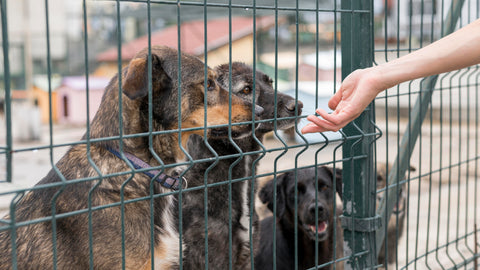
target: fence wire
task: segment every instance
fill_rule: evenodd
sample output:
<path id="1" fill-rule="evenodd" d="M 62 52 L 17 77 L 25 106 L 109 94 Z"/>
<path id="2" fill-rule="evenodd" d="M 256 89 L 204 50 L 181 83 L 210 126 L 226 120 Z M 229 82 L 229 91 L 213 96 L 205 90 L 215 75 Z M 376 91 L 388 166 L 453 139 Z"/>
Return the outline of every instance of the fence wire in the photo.
<path id="1" fill-rule="evenodd" d="M 385 134 L 377 143 L 377 161 L 381 159 L 392 166 L 382 166 L 382 176 L 389 181 L 389 189 L 383 187 L 377 191 L 384 196 L 379 206 L 380 213 L 387 217 L 391 214 L 385 210 L 387 202 L 391 203 L 392 214 L 387 229 L 377 231 L 377 246 L 382 245 L 381 257 L 392 268 L 453 269 L 478 267 L 475 235 L 477 231 L 475 225 L 478 221 L 477 197 L 478 189 L 476 173 L 476 144 L 477 111 L 478 65 L 470 68 L 402 84 L 386 91 L 385 95 L 377 99 L 377 122 Z M 386 38 L 382 44 L 376 43 L 375 63 L 389 61 L 424 46 L 478 18 L 478 1 L 411 1 L 404 4 L 399 2 L 385 7 L 384 14 L 391 14 L 375 20 L 383 26 L 376 29 L 376 36 L 382 32 Z"/>
<path id="2" fill-rule="evenodd" d="M 338 89 L 341 79 L 356 69 L 387 62 L 426 45 L 480 17 L 479 0 L 289 1 L 285 0 L 219 1 L 123 1 L 1 0 L 1 11 L 3 59 L 0 119 L 0 233 L 0 269 L 168 269 L 271 269 L 259 261 L 266 261 L 274 269 L 476 269 L 478 262 L 479 187 L 477 177 L 478 155 L 478 106 L 479 66 L 397 85 L 381 94 L 360 117 L 339 132 L 303 135 L 299 131 L 307 122 L 305 118 L 319 107 L 327 108 L 328 99 Z M 329 185 L 332 229 L 327 240 L 320 240 L 322 173 L 318 170 L 307 180 L 314 183 L 313 225 L 304 221 L 305 172 L 325 165 L 332 174 Z M 170 115 L 178 115 L 168 129 L 159 126 L 157 102 L 168 100 L 154 91 L 159 84 L 157 46 L 166 44 L 176 50 L 168 67 L 162 67 L 170 76 L 171 88 L 179 98 L 168 103 Z M 128 82 L 134 54 L 145 47 L 145 101 L 137 118 L 129 109 Z M 233 75 L 238 60 L 252 68 L 241 75 L 251 76 L 251 98 L 246 120 L 236 120 L 238 78 Z M 225 63 L 228 109 L 211 112 L 212 94 L 210 76 L 210 69 Z M 113 89 L 118 100 L 102 102 L 118 109 L 99 125 L 93 116 L 100 102 L 97 83 L 107 76 Z M 178 190 L 161 188 L 155 179 L 165 174 L 179 176 Z M 152 167 L 139 166 L 128 151 L 146 149 L 141 154 Z M 187 105 L 199 104 L 208 104 L 197 110 L 196 124 L 189 123 Z M 188 95 L 193 77 L 199 78 L 204 95 Z M 264 72 L 272 81 L 273 96 L 262 97 Z M 261 119 L 257 106 L 272 102 L 273 116 Z M 295 100 L 288 116 L 282 115 L 283 94 Z M 291 241 L 285 244 L 285 211 L 291 216 Z M 274 186 L 270 206 L 258 195 L 270 185 Z M 238 137 L 235 131 L 248 125 L 248 137 Z M 219 114 L 226 115 L 226 121 L 206 124 Z M 211 135 L 224 130 L 220 147 Z M 193 55 L 203 63 L 197 66 L 182 54 Z M 146 129 L 130 132 L 133 125 L 144 122 Z M 114 133 L 98 136 L 106 126 L 113 126 Z M 293 188 L 281 191 L 290 175 Z M 305 245 L 306 226 L 313 235 Z M 343 189 L 342 197 L 335 194 L 339 184 Z M 282 131 L 286 122 L 294 123 L 293 127 Z M 342 182 L 334 181 L 336 172 L 342 175 Z M 193 132 L 205 138 L 195 142 Z M 142 231 L 139 243 L 131 240 Z M 270 132 L 258 131 L 271 124 Z M 81 228 L 86 234 L 80 235 L 73 228 Z M 154 176 L 141 183 L 150 171 Z M 72 159 L 58 162 L 65 154 Z M 162 149 L 165 137 L 172 138 Z M 271 227 L 263 228 L 273 216 Z M 272 239 L 264 248 L 264 239 Z M 108 153 L 118 151 L 117 157 Z"/>

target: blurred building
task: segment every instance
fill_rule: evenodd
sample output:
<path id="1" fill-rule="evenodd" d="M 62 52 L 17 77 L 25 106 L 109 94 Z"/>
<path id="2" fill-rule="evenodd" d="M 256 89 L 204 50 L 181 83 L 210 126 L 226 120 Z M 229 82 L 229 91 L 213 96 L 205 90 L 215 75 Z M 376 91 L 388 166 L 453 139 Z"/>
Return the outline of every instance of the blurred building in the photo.
<path id="1" fill-rule="evenodd" d="M 232 61 L 240 61 L 250 64 L 254 62 L 254 35 L 267 30 L 275 25 L 275 19 L 272 15 L 267 17 L 261 17 L 256 19 L 256 27 L 254 30 L 254 19 L 250 17 L 232 17 L 230 26 L 229 18 L 219 18 L 208 20 L 205 26 L 204 20 L 199 20 L 182 23 L 180 27 L 173 25 L 152 33 L 151 40 L 151 45 L 163 45 L 177 49 L 179 39 L 182 52 L 188 53 L 197 56 L 203 61 L 207 60 L 208 65 L 211 67 L 228 62 L 230 55 L 230 45 L 232 54 Z M 118 72 L 118 59 L 122 60 L 122 65 L 126 65 L 134 56 L 140 50 L 148 46 L 148 34 L 130 42 L 122 44 L 121 53 L 121 58 L 118 54 L 118 47 L 116 46 L 102 53 L 98 54 L 97 60 L 100 64 L 94 74 L 104 76 L 110 77 Z"/>
<path id="2" fill-rule="evenodd" d="M 58 117 L 57 94 L 56 89 L 61 85 L 62 79 L 58 74 L 55 74 L 49 78 L 45 75 L 38 75 L 34 76 L 33 81 L 33 85 L 31 93 L 34 103 L 40 109 L 41 123 L 49 123 L 50 115 L 54 124 L 58 121 Z"/>
<path id="3" fill-rule="evenodd" d="M 84 125 L 92 120 L 99 107 L 104 91 L 110 80 L 110 78 L 89 76 L 87 85 L 87 80 L 85 76 L 75 76 L 63 78 L 61 85 L 56 89 L 57 97 L 58 122 L 64 124 Z M 87 87 L 89 95 L 87 103 Z M 89 109 L 89 113 L 87 117 L 87 107 Z"/>
<path id="4" fill-rule="evenodd" d="M 81 37 L 82 30 L 81 25 L 81 16 L 82 12 L 81 1 L 75 1 L 53 0 L 46 1 L 30 0 L 7 0 L 7 19 L 9 43 L 10 76 L 13 90 L 23 90 L 32 86 L 34 74 L 43 74 L 47 73 L 47 65 L 49 59 L 53 73 L 65 68 L 68 51 L 68 39 Z M 2 81 L 4 76 L 3 65 L 0 66 Z M 46 3 L 48 3 L 48 30 L 47 27 L 47 20 Z M 48 50 L 50 58 L 47 57 Z M 49 34 L 47 39 L 47 30 Z"/>

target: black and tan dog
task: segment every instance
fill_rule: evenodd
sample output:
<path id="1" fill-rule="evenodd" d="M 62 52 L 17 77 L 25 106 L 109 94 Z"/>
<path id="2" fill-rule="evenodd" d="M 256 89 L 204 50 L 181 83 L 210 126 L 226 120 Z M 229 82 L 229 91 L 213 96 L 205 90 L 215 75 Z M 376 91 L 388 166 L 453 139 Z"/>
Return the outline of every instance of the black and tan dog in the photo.
<path id="1" fill-rule="evenodd" d="M 215 69 L 219 76 L 218 80 L 221 85 L 230 89 L 232 93 L 247 101 L 254 102 L 263 108 L 263 113 L 259 115 L 261 124 L 255 131 L 256 140 L 251 136 L 232 140 L 213 138 L 208 139 L 209 149 L 201 139 L 194 139 L 187 145 L 193 159 L 205 159 L 214 157 L 212 150 L 219 156 L 219 161 L 197 164 L 184 175 L 189 182 L 189 186 L 201 186 L 206 183 L 211 184 L 226 181 L 225 184 L 208 187 L 208 219 L 205 219 L 204 190 L 186 193 L 183 209 L 184 217 L 184 234 L 185 248 L 184 265 L 185 269 L 205 269 L 205 222 L 208 222 L 208 266 L 212 269 L 229 269 L 230 262 L 233 269 L 250 269 L 251 263 L 250 254 L 258 251 L 258 217 L 255 212 L 254 195 L 256 184 L 254 180 L 255 170 L 258 163 L 260 144 L 265 134 L 273 130 L 275 120 L 279 129 L 287 128 L 294 125 L 296 114 L 300 115 L 303 104 L 291 97 L 274 91 L 271 78 L 259 71 L 254 72 L 251 66 L 241 63 L 233 62 L 230 70 L 229 64 L 221 65 Z M 228 204 L 230 198 L 232 203 L 230 208 Z M 231 246 L 231 259 L 228 254 Z M 229 213 L 231 213 L 231 222 L 229 223 Z M 229 186 L 229 179 L 234 182 Z M 230 233 L 232 241 L 228 241 Z"/>
<path id="2" fill-rule="evenodd" d="M 273 179 L 266 183 L 259 193 L 259 197 L 272 212 L 276 203 L 276 217 L 271 216 L 261 220 L 261 228 L 260 251 L 255 258 L 255 269 L 273 269 L 273 261 L 274 255 L 273 251 L 274 235 L 273 224 L 276 223 L 275 237 L 276 241 L 276 269 L 281 270 L 295 269 L 295 246 L 298 246 L 298 269 L 307 269 L 333 261 L 333 252 L 337 247 L 337 257 L 341 257 L 341 248 L 338 244 L 344 241 L 339 239 L 341 235 L 337 234 L 336 243 L 334 243 L 334 203 L 335 189 L 341 197 L 342 191 L 342 184 L 341 171 L 337 168 L 334 175 L 332 168 L 323 166 L 316 168 L 306 168 L 288 172 L 278 176 L 275 184 Z M 295 209 L 295 178 L 297 178 L 297 213 Z M 297 216 L 297 232 L 298 238 L 297 245 L 295 245 L 295 220 Z M 318 253 L 315 253 L 315 244 L 318 244 Z M 337 269 L 342 269 L 342 265 L 338 264 Z M 321 269 L 331 269 L 330 265 Z M 337 233 L 340 226 L 337 221 Z M 276 201 L 274 195 L 276 191 Z"/>
<path id="3" fill-rule="evenodd" d="M 265 134 L 275 129 L 283 130 L 288 129 L 293 127 L 295 123 L 295 116 L 300 116 L 302 112 L 303 104 L 300 100 L 296 100 L 290 96 L 274 90 L 272 78 L 262 72 L 257 70 L 254 75 L 252 67 L 243 63 L 237 62 L 233 62 L 231 66 L 231 76 L 229 64 L 224 64 L 216 67 L 215 70 L 218 75 L 218 82 L 226 89 L 231 89 L 231 92 L 245 100 L 252 102 L 255 100 L 255 104 L 262 107 L 264 110 L 260 116 L 261 124 L 256 130 L 257 137 L 261 140 Z M 248 137 L 245 141 L 252 142 Z M 256 148 L 258 150 L 258 142 Z"/>
<path id="4" fill-rule="evenodd" d="M 180 120 L 182 128 L 204 127 L 204 124 L 218 126 L 208 130 L 208 136 L 227 136 L 227 128 L 218 125 L 227 124 L 230 116 L 233 123 L 252 121 L 252 105 L 239 97 L 231 96 L 231 115 L 229 115 L 229 93 L 216 83 L 216 72 L 208 68 L 206 83 L 204 64 L 195 57 L 185 54 L 181 54 L 181 84 L 178 80 L 178 51 L 165 47 L 153 46 L 151 58 L 152 76 L 151 110 L 152 120 L 149 128 L 148 54 L 146 49 L 138 53 L 122 72 L 121 99 L 122 121 L 119 120 L 119 81 L 117 76 L 112 79 L 105 92 L 99 109 L 91 124 L 90 138 L 111 138 L 100 142 L 92 142 L 88 153 L 86 144 L 79 144 L 72 147 L 40 182 L 15 205 L 9 216 L 2 218 L 6 222 L 12 222 L 13 226 L 0 232 L 0 264 L 2 269 L 10 269 L 15 257 L 18 269 L 52 269 L 55 263 L 58 269 L 123 269 L 163 269 L 176 268 L 178 264 L 180 244 L 174 215 L 175 205 L 173 196 L 159 196 L 152 200 L 152 194 L 162 194 L 170 190 L 165 183 L 174 178 L 169 177 L 157 182 L 156 176 L 165 176 L 160 163 L 170 164 L 183 159 L 184 154 L 180 149 L 180 143 L 185 147 L 189 136 L 194 133 L 204 134 L 204 129 L 154 134 L 151 146 L 147 136 L 132 137 L 128 135 L 176 129 Z M 133 163 L 137 160 L 145 170 L 144 164 L 161 167 L 159 173 L 153 178 L 143 173 L 133 173 L 126 161 L 116 156 L 120 150 L 119 136 L 120 132 L 126 137 L 122 139 L 124 155 Z M 231 136 L 242 135 L 251 129 L 251 125 L 235 125 L 231 127 Z M 151 148 L 162 160 L 153 159 Z M 181 116 L 179 120 L 177 104 L 181 104 Z M 181 85 L 181 98 L 178 94 Z M 205 110 L 208 115 L 205 123 Z"/>

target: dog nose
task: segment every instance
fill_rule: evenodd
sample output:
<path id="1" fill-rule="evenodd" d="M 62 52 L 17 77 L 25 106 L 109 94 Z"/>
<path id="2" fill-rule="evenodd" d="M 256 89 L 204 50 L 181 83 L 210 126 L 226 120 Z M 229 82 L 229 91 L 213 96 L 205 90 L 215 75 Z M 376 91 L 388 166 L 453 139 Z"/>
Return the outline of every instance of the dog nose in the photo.
<path id="1" fill-rule="evenodd" d="M 261 117 L 260 116 L 263 112 L 264 111 L 263 107 L 259 106 L 260 105 L 255 105 L 255 114 L 257 117 Z"/>
<path id="2" fill-rule="evenodd" d="M 311 215 L 315 215 L 315 210 L 318 209 L 318 216 L 320 216 L 324 214 L 325 209 L 323 205 L 319 204 L 312 204 L 311 206 L 310 204 L 309 211 Z"/>
<path id="3" fill-rule="evenodd" d="M 297 100 L 291 99 L 293 100 L 289 100 L 285 106 L 288 111 L 294 111 L 297 104 L 298 111 L 300 115 L 303 107 L 303 103 L 299 100 L 295 101 Z"/>

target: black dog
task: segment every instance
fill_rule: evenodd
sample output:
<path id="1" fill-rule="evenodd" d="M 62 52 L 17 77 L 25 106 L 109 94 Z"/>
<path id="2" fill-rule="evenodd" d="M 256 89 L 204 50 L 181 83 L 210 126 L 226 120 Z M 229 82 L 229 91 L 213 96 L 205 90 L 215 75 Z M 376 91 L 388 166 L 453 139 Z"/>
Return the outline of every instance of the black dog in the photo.
<path id="1" fill-rule="evenodd" d="M 260 269 L 273 269 L 273 224 L 276 223 L 276 269 L 283 270 L 295 269 L 295 228 L 294 224 L 295 216 L 297 217 L 298 249 L 298 269 L 306 269 L 329 262 L 333 260 L 333 251 L 336 247 L 334 241 L 334 203 L 335 189 L 342 197 L 342 181 L 340 169 L 335 169 L 335 175 L 331 168 L 322 166 L 317 168 L 306 168 L 288 172 L 277 177 L 275 187 L 273 178 L 260 190 L 259 197 L 273 212 L 274 207 L 274 192 L 277 192 L 276 207 L 276 217 L 270 216 L 261 221 L 260 253 L 255 258 L 255 268 Z M 295 212 L 295 177 L 297 177 L 298 199 L 297 207 L 299 211 Z M 318 238 L 318 253 L 315 255 L 315 246 Z M 314 263 L 316 255 L 318 259 L 318 264 Z M 318 185 L 318 191 L 316 192 L 316 181 Z"/>
<path id="2" fill-rule="evenodd" d="M 208 183 L 217 183 L 223 181 L 233 180 L 230 191 L 228 184 L 210 187 L 208 193 L 208 266 L 213 269 L 228 269 L 231 259 L 232 269 L 250 269 L 250 254 L 258 249 L 258 217 L 255 212 L 254 197 L 255 183 L 254 179 L 256 166 L 260 154 L 254 152 L 259 151 L 264 134 L 273 130 L 275 120 L 279 129 L 288 128 L 294 125 L 295 121 L 294 116 L 301 114 L 302 103 L 287 95 L 275 92 L 272 86 L 272 79 L 259 71 L 254 72 L 250 66 L 235 61 L 231 66 L 231 72 L 228 64 L 218 66 L 215 70 L 218 75 L 218 83 L 234 94 L 249 102 L 255 101 L 256 105 L 262 107 L 263 111 L 259 116 L 261 123 L 259 127 L 251 131 L 250 136 L 233 139 L 209 139 L 208 143 L 213 151 L 220 157 L 220 161 L 208 170 L 212 162 L 196 165 L 184 175 L 190 186 L 199 186 L 204 185 L 204 178 L 208 179 Z M 199 269 L 205 267 L 205 232 L 204 191 L 186 192 L 183 208 L 185 218 L 183 223 L 185 247 L 184 265 L 186 269 Z M 188 145 L 188 150 L 194 160 L 214 157 L 211 151 L 200 138 L 192 138 Z M 229 232 L 229 192 L 232 200 L 231 211 L 231 232 Z M 230 233 L 232 237 L 232 243 L 228 242 Z M 230 259 L 229 252 L 230 244 L 232 249 Z M 251 135 L 255 131 L 256 141 Z M 275 105 L 275 94 L 277 101 Z"/>
<path id="3" fill-rule="evenodd" d="M 214 164 L 214 155 L 200 136 L 192 135 L 187 143 L 187 147 L 194 161 L 207 160 L 207 162 L 197 163 L 190 168 L 184 175 L 191 187 L 203 186 L 206 178 L 207 184 L 221 184 L 208 187 L 207 195 L 204 190 L 190 191 L 185 193 L 182 205 L 185 250 L 183 264 L 184 269 L 207 269 L 205 249 L 206 237 L 208 242 L 208 269 L 229 269 L 230 263 L 233 269 L 249 269 L 248 259 L 250 255 L 250 241 L 248 232 L 249 224 L 243 218 L 250 215 L 245 208 L 246 203 L 245 199 L 248 187 L 246 182 L 236 182 L 229 185 L 227 180 L 242 178 L 245 170 L 233 169 L 229 175 L 230 166 L 239 158 L 235 157 L 224 159 Z M 207 224 L 208 236 L 205 237 L 205 224 Z M 207 197 L 207 205 L 203 204 L 206 195 Z M 231 233 L 232 242 L 228 241 Z M 229 201 L 233 202 L 229 208 Z M 204 217 L 207 210 L 207 218 Z M 231 221 L 231 232 L 229 227 Z"/>

